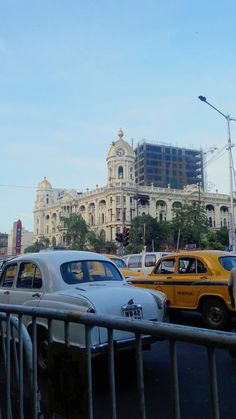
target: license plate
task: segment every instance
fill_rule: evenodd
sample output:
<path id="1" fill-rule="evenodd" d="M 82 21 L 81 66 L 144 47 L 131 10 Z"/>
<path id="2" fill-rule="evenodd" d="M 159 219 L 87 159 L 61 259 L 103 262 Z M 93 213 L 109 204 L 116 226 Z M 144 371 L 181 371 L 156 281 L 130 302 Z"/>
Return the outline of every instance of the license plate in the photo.
<path id="1" fill-rule="evenodd" d="M 136 305 L 132 305 L 130 306 L 128 305 L 122 306 L 122 309 L 124 317 L 128 318 L 132 318 L 138 320 L 139 320 L 143 319 L 143 315 L 142 308 L 140 304 Z"/>

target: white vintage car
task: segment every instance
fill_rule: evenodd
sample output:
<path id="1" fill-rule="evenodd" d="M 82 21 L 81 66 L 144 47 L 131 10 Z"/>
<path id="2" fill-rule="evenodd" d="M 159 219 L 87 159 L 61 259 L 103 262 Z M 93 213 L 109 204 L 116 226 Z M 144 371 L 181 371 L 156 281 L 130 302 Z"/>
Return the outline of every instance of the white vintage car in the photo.
<path id="1" fill-rule="evenodd" d="M 166 310 L 166 297 L 162 292 L 145 290 L 128 285 L 115 264 L 110 259 L 96 253 L 77 251 L 52 251 L 21 255 L 5 263 L 0 282 L 0 304 L 19 305 L 23 304 L 27 306 L 60 309 L 74 311 L 95 313 L 99 315 L 112 316 L 119 316 L 128 318 L 143 319 L 154 321 L 164 321 Z M 92 329 L 91 340 L 92 348 L 98 352 L 107 345 L 107 329 L 95 327 Z M 42 357 L 42 367 L 43 363 L 43 349 L 47 341 L 47 322 L 43 319 L 37 319 L 38 355 Z M 70 330 L 70 343 L 84 349 L 85 345 L 84 325 L 74 323 Z M 52 329 L 53 341 L 64 342 L 64 328 L 62 323 L 56 321 Z M 130 337 L 134 335 L 128 332 L 114 330 L 114 339 L 118 345 L 127 343 L 129 347 Z M 31 317 L 26 317 L 23 321 L 30 332 L 32 321 Z"/>

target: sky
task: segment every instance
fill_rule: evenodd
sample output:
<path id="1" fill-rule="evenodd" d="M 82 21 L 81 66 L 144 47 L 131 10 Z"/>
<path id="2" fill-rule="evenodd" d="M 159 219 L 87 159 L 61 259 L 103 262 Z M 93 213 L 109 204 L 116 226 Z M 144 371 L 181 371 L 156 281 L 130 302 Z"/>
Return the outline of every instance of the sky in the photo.
<path id="1" fill-rule="evenodd" d="M 1 154 L 0 173 L 0 233 L 10 233 L 14 221 L 21 219 L 25 229 L 33 231 L 33 212 L 37 186 L 45 176 L 55 188 L 69 188 L 82 191 L 105 185 L 107 181 L 106 155 L 120 128 L 124 131 L 124 139 L 135 145 L 144 140 L 156 143 L 160 142 L 182 147 L 201 149 L 206 153 L 208 187 L 210 191 L 229 194 L 230 190 L 228 152 L 226 148 L 228 140 L 226 119 L 197 97 L 202 95 L 224 114 L 236 119 L 236 57 L 235 50 L 236 28 L 236 4 L 235 0 L 102 0 L 0 0 L 0 150 Z M 232 144 L 236 143 L 236 122 L 230 122 Z M 213 153 L 209 153 L 213 146 L 219 148 Z M 232 148 L 234 159 L 236 148 Z"/>

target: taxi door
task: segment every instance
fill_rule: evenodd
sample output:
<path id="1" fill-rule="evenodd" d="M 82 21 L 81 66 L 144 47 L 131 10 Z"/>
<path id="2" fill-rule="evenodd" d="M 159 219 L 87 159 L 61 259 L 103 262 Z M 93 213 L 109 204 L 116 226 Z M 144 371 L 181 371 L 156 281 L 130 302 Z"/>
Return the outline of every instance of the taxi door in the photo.
<path id="1" fill-rule="evenodd" d="M 179 308 L 196 308 L 198 304 L 198 297 L 204 288 L 208 287 L 210 280 L 210 274 L 208 270 L 206 265 L 199 259 L 194 257 L 188 257 L 178 257 L 176 263 L 177 261 L 177 270 L 175 276 L 175 306 Z"/>
<path id="2" fill-rule="evenodd" d="M 171 305 L 175 304 L 175 293 L 174 289 L 175 279 L 174 281 L 176 266 L 176 260 L 173 256 L 159 261 L 154 269 L 151 274 L 148 275 L 148 280 L 147 282 L 151 284 L 150 288 L 161 291 L 165 293 L 167 298 Z"/>

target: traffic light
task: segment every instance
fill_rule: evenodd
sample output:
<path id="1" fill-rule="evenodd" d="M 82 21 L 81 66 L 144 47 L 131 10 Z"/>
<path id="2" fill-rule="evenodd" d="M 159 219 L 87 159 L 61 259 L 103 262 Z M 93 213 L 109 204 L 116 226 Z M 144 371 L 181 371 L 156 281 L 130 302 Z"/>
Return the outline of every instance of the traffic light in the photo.
<path id="1" fill-rule="evenodd" d="M 122 241 L 123 243 L 123 234 L 121 233 L 116 233 L 116 241 L 121 243 Z"/>
<path id="2" fill-rule="evenodd" d="M 126 227 L 124 227 L 123 232 L 123 243 L 124 247 L 128 246 L 129 242 L 129 229 Z"/>

